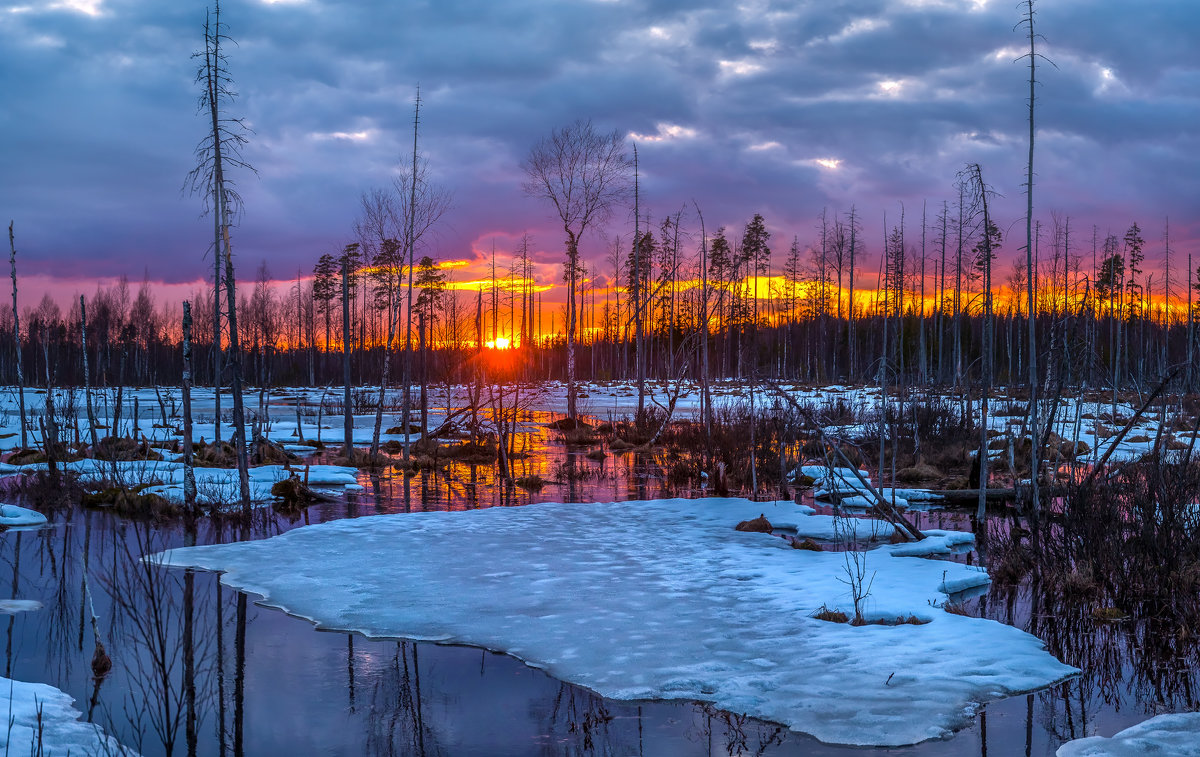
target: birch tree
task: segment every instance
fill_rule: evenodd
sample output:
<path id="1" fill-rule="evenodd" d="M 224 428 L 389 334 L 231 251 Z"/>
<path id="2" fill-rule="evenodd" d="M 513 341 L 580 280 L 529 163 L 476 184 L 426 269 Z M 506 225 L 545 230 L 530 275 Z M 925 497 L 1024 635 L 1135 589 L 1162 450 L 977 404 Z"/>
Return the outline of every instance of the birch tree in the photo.
<path id="1" fill-rule="evenodd" d="M 624 138 L 617 130 L 603 135 L 597 132 L 590 121 L 578 121 L 555 131 L 534 145 L 522 166 L 526 178 L 522 186 L 526 194 L 546 201 L 552 205 L 565 235 L 567 303 L 566 345 L 567 351 L 567 416 L 573 420 L 577 419 L 577 398 L 575 349 L 577 309 L 576 298 L 580 242 L 589 229 L 606 221 L 614 208 L 628 197 L 631 164 L 624 151 Z"/>

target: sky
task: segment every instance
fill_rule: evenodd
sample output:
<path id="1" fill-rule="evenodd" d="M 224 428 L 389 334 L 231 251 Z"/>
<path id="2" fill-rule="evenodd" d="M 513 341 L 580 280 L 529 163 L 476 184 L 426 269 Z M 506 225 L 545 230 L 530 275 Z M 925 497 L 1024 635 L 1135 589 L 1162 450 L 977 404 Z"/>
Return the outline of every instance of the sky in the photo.
<path id="1" fill-rule="evenodd" d="M 890 226 L 905 208 L 909 240 L 918 238 L 921 207 L 953 199 L 956 173 L 976 161 L 997 193 L 992 213 L 1006 234 L 1005 265 L 1024 242 L 1028 75 L 1020 7 L 1012 0 L 448 0 L 438 1 L 225 0 L 221 14 L 237 44 L 227 49 L 238 97 L 229 111 L 253 129 L 243 155 L 258 171 L 234 173 L 246 209 L 232 236 L 240 280 L 251 280 L 263 261 L 276 279 L 309 272 L 318 257 L 351 241 L 363 191 L 388 185 L 411 150 L 414 93 L 422 88 L 420 147 L 433 179 L 453 197 L 426 250 L 440 260 L 471 260 L 455 276 L 478 276 L 494 244 L 503 258 L 526 232 L 532 236 L 539 282 L 556 284 L 564 241 L 545 203 L 523 193 L 521 162 L 538 139 L 579 118 L 638 143 L 643 207 L 654 221 L 697 203 L 710 231 L 721 224 L 740 230 L 756 211 L 765 215 L 779 261 L 793 239 L 812 244 L 822 209 L 841 215 L 855 205 L 864 222 L 869 269 L 876 265 L 885 212 Z M 161 290 L 175 294 L 208 275 L 211 223 L 183 185 L 205 127 L 194 80 L 206 5 L 192 0 L 0 0 L 0 219 L 14 221 L 21 275 L 57 297 L 87 291 L 117 276 L 175 285 Z M 1194 0 L 1045 0 L 1036 6 L 1042 64 L 1037 109 L 1035 216 L 1049 223 L 1052 211 L 1071 218 L 1078 251 L 1091 252 L 1091 227 L 1121 235 L 1133 220 L 1141 225 L 1151 261 L 1161 259 L 1164 223 L 1169 217 L 1174 264 L 1180 272 L 1190 249 L 1200 258 L 1200 137 L 1199 3 Z M 630 236 L 633 209 L 620 208 L 602 232 Z M 596 233 L 585 240 L 585 254 L 604 266 L 606 238 Z"/>

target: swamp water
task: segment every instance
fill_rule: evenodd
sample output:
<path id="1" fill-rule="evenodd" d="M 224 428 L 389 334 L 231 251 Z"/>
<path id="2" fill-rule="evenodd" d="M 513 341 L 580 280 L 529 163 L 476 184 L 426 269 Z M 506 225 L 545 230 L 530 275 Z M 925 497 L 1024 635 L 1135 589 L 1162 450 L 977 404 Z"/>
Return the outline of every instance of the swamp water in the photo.
<path id="1" fill-rule="evenodd" d="M 607 500 L 700 495 L 668 485 L 657 462 L 629 453 L 594 462 L 547 440 L 544 432 L 534 432 L 517 472 L 553 478 L 572 465 L 580 474 L 534 493 L 495 485 L 493 466 L 452 465 L 448 471 L 359 476 L 365 490 L 312 506 L 295 518 L 262 509 L 250 527 L 203 522 L 190 534 L 179 524 L 159 525 L 122 519 L 106 512 L 66 508 L 52 513 L 48 528 L 0 532 L 0 579 L 15 598 L 38 600 L 42 609 L 1 618 L 6 677 L 52 684 L 76 698 L 76 707 L 122 742 L 146 754 L 525 755 L 838 755 L 864 750 L 826 745 L 780 727 L 690 701 L 616 702 L 559 681 L 510 657 L 468 647 L 367 639 L 357 635 L 316 630 L 308 621 L 254 605 L 254 598 L 220 586 L 213 574 L 147 566 L 137 558 L 176 546 L 265 538 L 305 524 L 375 514 L 520 505 L 536 501 Z M 1106 624 L 1059 606 L 1025 583 L 966 601 L 964 611 L 1016 625 L 1048 641 L 1051 653 L 1085 670 L 1082 676 L 1038 693 L 992 702 L 954 738 L 875 752 L 908 755 L 1051 755 L 1063 740 L 1099 732 L 1105 736 L 1159 712 L 1196 709 L 1197 644 L 1191 639 L 1160 640 L 1146 622 Z M 952 509 L 913 513 L 920 527 L 972 530 L 969 515 Z M 92 677 L 92 609 L 114 669 L 97 685 Z M 989 564 L 986 540 L 979 549 L 946 558 Z M 488 554 L 465 554 L 463 559 L 487 568 Z M 796 676 L 805 676 L 805 660 L 795 660 Z"/>

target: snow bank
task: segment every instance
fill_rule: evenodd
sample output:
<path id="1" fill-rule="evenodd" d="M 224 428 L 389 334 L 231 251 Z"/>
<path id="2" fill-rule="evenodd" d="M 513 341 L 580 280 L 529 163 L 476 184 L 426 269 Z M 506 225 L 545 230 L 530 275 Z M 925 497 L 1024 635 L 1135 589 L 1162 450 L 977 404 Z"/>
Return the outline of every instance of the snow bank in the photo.
<path id="1" fill-rule="evenodd" d="M 1095 736 L 1075 740 L 1062 745 L 1056 752 L 1057 757 L 1136 757 L 1144 755 L 1171 755 L 1175 757 L 1200 757 L 1200 713 L 1160 715 L 1124 730 L 1109 738 Z"/>
<path id="2" fill-rule="evenodd" d="M 63 469 L 77 474 L 81 484 L 101 485 L 115 478 L 129 485 L 152 484 L 143 489 L 143 493 L 156 494 L 178 504 L 184 503 L 184 466 L 181 462 L 136 460 L 113 462 L 87 458 L 62 464 Z M 249 469 L 251 501 L 258 504 L 268 504 L 277 499 L 270 494 L 273 484 L 292 475 L 307 479 L 311 486 L 340 486 L 349 488 L 357 485 L 357 468 L 332 465 L 293 465 L 289 468 L 279 465 L 268 465 L 253 467 Z M 196 467 L 194 471 L 197 487 L 197 501 L 204 506 L 236 503 L 240 498 L 237 469 Z M 46 463 L 19 465 L 0 463 L 0 476 L 47 470 Z M 10 515 L 7 509 L 24 510 L 11 505 L 0 505 L 0 525 L 27 525 L 9 523 L 4 519 Z M 25 510 L 41 518 L 40 523 L 47 520 L 37 512 Z"/>
<path id="3" fill-rule="evenodd" d="M 223 571 L 222 583 L 263 596 L 263 603 L 311 620 L 320 628 L 357 631 L 371 637 L 397 637 L 467 644 L 506 652 L 557 677 L 612 698 L 705 700 L 725 709 L 781 723 L 831 743 L 898 746 L 944 736 L 968 723 L 978 703 L 1047 686 L 1078 672 L 1052 658 L 1037 638 L 999 623 L 934 610 L 941 583 L 987 583 L 986 572 L 949 562 L 892 556 L 882 549 L 866 554 L 874 588 L 863 604 L 869 614 L 926 615 L 929 624 L 853 627 L 811 618 L 819 607 L 854 609 L 845 583 L 847 554 L 796 550 L 774 535 L 734 532 L 734 524 L 764 514 L 771 520 L 803 514 L 790 504 L 715 499 L 566 504 L 548 503 L 509 508 L 364 517 L 300 528 L 267 540 L 176 549 L 149 558 L 167 565 Z"/>
<path id="4" fill-rule="evenodd" d="M 0 614 L 14 615 L 21 612 L 35 611 L 40 610 L 43 606 L 41 602 L 36 600 L 8 599 L 2 599 L 0 602 Z"/>
<path id="5" fill-rule="evenodd" d="M 36 511 L 11 504 L 0 504 L 0 526 L 34 526 L 41 525 L 47 522 L 46 516 Z"/>
<path id="6" fill-rule="evenodd" d="M 16 755 L 40 754 L 49 757 L 72 755 L 112 755 L 135 756 L 136 752 L 121 746 L 118 742 L 103 733 L 99 726 L 79 720 L 81 713 L 72 706 L 74 701 L 69 695 L 49 685 L 16 681 L 0 677 L 0 719 L 5 720 L 0 730 L 0 753 Z M 37 751 L 38 715 L 39 707 L 41 711 L 41 751 Z"/>
<path id="7" fill-rule="evenodd" d="M 922 532 L 926 538 L 919 542 L 891 545 L 888 550 L 894 557 L 917 556 L 927 556 L 941 554 L 949 554 L 959 550 L 955 548 L 973 544 L 975 539 L 973 534 L 962 532 L 927 529 Z"/>

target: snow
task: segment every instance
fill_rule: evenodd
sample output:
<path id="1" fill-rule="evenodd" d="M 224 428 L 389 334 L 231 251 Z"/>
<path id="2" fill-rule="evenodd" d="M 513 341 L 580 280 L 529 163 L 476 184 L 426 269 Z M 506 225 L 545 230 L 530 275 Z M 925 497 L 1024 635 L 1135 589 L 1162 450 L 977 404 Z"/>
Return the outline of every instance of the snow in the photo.
<path id="1" fill-rule="evenodd" d="M 907 556 L 927 556 L 941 554 L 950 554 L 965 546 L 974 544 L 975 539 L 973 534 L 961 532 L 927 529 L 922 532 L 926 538 L 919 542 L 894 545 L 890 548 L 891 554 L 896 557 Z"/>
<path id="2" fill-rule="evenodd" d="M 77 474 L 81 484 L 105 487 L 115 480 L 131 487 L 149 483 L 141 493 L 158 495 L 178 504 L 184 503 L 184 464 L 176 461 L 108 461 L 86 458 L 61 465 L 63 469 Z M 302 479 L 306 477 L 310 486 L 350 487 L 357 486 L 357 470 L 351 467 L 331 465 L 294 465 L 289 468 L 279 465 L 266 465 L 249 468 L 251 501 L 257 504 L 269 504 L 276 499 L 270 492 L 274 483 L 294 475 Z M 202 505 L 226 505 L 239 501 L 239 487 L 236 469 L 196 467 L 194 471 L 197 487 L 197 500 Z M 45 462 L 19 465 L 0 463 L 0 476 L 47 470 Z M 24 510 L 10 505 L 0 505 L 0 515 L 7 516 L 6 508 Z M 8 523 L 0 516 L 0 526 Z"/>
<path id="3" fill-rule="evenodd" d="M 800 506 L 809 512 L 798 511 L 794 514 L 787 513 L 773 517 L 767 513 L 768 519 L 774 528 L 794 532 L 797 536 L 834 541 L 840 538 L 850 540 L 888 540 L 894 532 L 894 527 L 887 522 L 871 519 L 814 514 L 811 508 Z"/>
<path id="4" fill-rule="evenodd" d="M 942 587 L 986 586 L 987 572 L 956 563 L 891 555 L 886 546 L 865 554 L 873 588 L 861 604 L 867 618 L 922 617 L 928 624 L 848 626 L 811 618 L 821 607 L 854 611 L 846 581 L 848 553 L 797 551 L 775 535 L 735 532 L 734 524 L 762 515 L 779 522 L 814 517 L 792 504 L 715 498 L 568 504 L 549 503 L 471 511 L 372 516 L 300 528 L 267 540 L 176 549 L 146 559 L 169 565 L 222 571 L 222 583 L 263 596 L 263 603 L 311 620 L 319 627 L 385 637 L 467 644 L 508 653 L 557 677 L 611 698 L 704 700 L 731 711 L 778 722 L 827 742 L 868 745 L 902 745 L 940 737 L 966 725 L 980 703 L 1045 687 L 1078 673 L 1049 655 L 1039 640 L 1009 625 L 941 612 Z"/>
<path id="5" fill-rule="evenodd" d="M 36 511 L 11 504 L 0 504 L 0 526 L 37 526 L 47 523 L 46 516 Z"/>
<path id="6" fill-rule="evenodd" d="M 0 601 L 0 614 L 14 615 L 21 612 L 37 611 L 43 607 L 41 602 L 36 600 L 4 599 Z"/>
<path id="7" fill-rule="evenodd" d="M 1095 736 L 1079 739 L 1063 744 L 1056 752 L 1057 757 L 1139 757 L 1145 755 L 1170 755 L 1174 757 L 1200 757 L 1200 713 L 1159 715 L 1122 731 L 1109 738 Z"/>
<path id="8" fill-rule="evenodd" d="M 0 748 L 4 754 L 21 755 L 39 754 L 48 757 L 72 755 L 112 755 L 135 756 L 136 752 L 121 745 L 103 732 L 99 726 L 79 720 L 81 713 L 73 707 L 73 699 L 62 691 L 46 684 L 22 682 L 0 677 L 0 718 L 4 718 L 4 725 L 0 729 Z M 37 751 L 38 715 L 41 710 L 41 750 Z"/>

